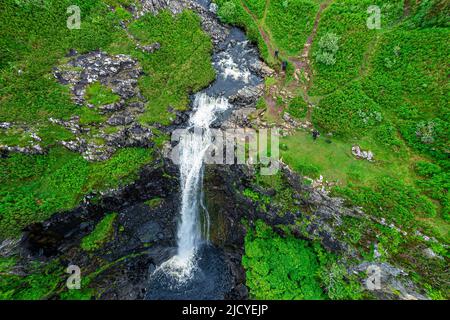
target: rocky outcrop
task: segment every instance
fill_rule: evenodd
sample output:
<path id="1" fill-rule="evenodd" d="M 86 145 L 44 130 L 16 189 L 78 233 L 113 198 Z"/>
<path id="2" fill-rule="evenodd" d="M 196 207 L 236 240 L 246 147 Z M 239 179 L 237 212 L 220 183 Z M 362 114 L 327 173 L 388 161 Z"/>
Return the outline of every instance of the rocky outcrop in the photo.
<path id="1" fill-rule="evenodd" d="M 362 273 L 366 274 L 368 270 L 374 271 L 379 278 L 377 280 L 369 278 L 365 280 L 364 286 L 369 289 L 374 296 L 381 300 L 393 300 L 397 299 L 406 300 L 428 300 L 427 297 L 417 292 L 417 287 L 411 280 L 406 272 L 385 262 L 364 262 L 350 269 L 351 272 L 358 273 Z"/>
<path id="2" fill-rule="evenodd" d="M 103 271 L 93 278 L 89 286 L 100 294 L 100 299 L 143 299 L 148 289 L 146 280 L 150 274 L 149 269 L 167 260 L 175 251 L 178 207 L 178 175 L 177 168 L 169 163 L 162 163 L 158 161 L 142 168 L 138 178 L 134 183 L 115 190 L 108 190 L 86 196 L 81 205 L 73 211 L 57 213 L 46 221 L 29 226 L 20 241 L 6 240 L 0 244 L 0 256 L 15 255 L 18 259 L 18 266 L 25 265 L 30 261 L 45 261 L 58 258 L 64 268 L 70 264 L 80 266 L 83 275 L 93 274 L 103 267 Z M 111 239 L 93 255 L 89 255 L 80 248 L 80 241 L 93 230 L 97 222 L 110 212 L 118 212 Z M 160 199 L 158 206 L 148 206 L 144 201 L 156 198 Z"/>
<path id="3" fill-rule="evenodd" d="M 180 13 L 184 7 L 184 1 L 180 0 L 140 0 L 137 6 L 133 5 L 132 9 L 134 12 L 134 18 L 138 18 L 148 13 L 155 14 L 162 10 L 168 9 L 174 14 Z"/>
<path id="4" fill-rule="evenodd" d="M 243 107 L 250 108 L 255 107 L 257 100 L 263 95 L 264 91 L 264 84 L 260 84 L 260 85 L 253 86 L 249 86 L 245 87 L 237 92 L 237 93 L 229 98 L 230 103 L 237 107 Z"/>
<path id="5" fill-rule="evenodd" d="M 366 262 L 356 249 L 343 240 L 342 222 L 345 217 L 352 217 L 360 219 L 370 219 L 360 208 L 346 206 L 343 199 L 331 196 L 324 192 L 304 182 L 303 178 L 292 171 L 285 165 L 281 164 L 282 174 L 293 191 L 293 202 L 297 208 L 291 212 L 287 212 L 280 216 L 277 210 L 272 208 L 271 203 L 265 211 L 260 210 L 258 205 L 241 194 L 247 188 L 258 189 L 259 193 L 274 196 L 275 190 L 266 190 L 252 183 L 255 171 L 245 166 L 209 166 L 206 171 L 204 185 L 207 208 L 211 218 L 211 242 L 224 247 L 233 273 L 234 282 L 230 297 L 242 299 L 246 297 L 247 293 L 245 289 L 245 271 L 239 263 L 244 253 L 244 238 L 247 230 L 239 221 L 245 219 L 251 226 L 258 218 L 270 225 L 279 233 L 284 233 L 277 227 L 280 225 L 289 226 L 295 235 L 301 238 L 319 242 L 329 251 L 337 254 L 341 259 L 343 264 L 347 265 L 349 274 L 362 275 L 360 279 L 362 287 L 370 294 L 380 299 L 426 299 L 406 272 L 375 257 L 375 261 Z M 368 278 L 367 271 L 369 266 L 379 268 L 382 280 L 382 287 L 371 290 L 366 283 Z"/>
<path id="6" fill-rule="evenodd" d="M 79 55 L 75 52 L 70 53 L 75 56 L 66 64 L 54 68 L 54 76 L 61 84 L 68 85 L 71 89 L 74 102 L 80 105 L 85 104 L 85 95 L 87 86 L 97 81 L 104 85 L 109 87 L 124 100 L 128 99 L 135 96 L 141 96 L 137 84 L 137 80 L 142 73 L 142 69 L 138 65 L 137 61 L 126 55 L 121 54 L 113 56 L 101 51 L 95 51 L 83 55 Z"/>
<path id="7" fill-rule="evenodd" d="M 215 14 L 214 5 L 207 7 L 203 6 L 197 2 L 192 0 L 140 0 L 139 6 L 133 6 L 132 9 L 134 17 L 138 18 L 148 13 L 156 14 L 162 10 L 168 10 L 174 14 L 177 14 L 181 12 L 185 9 L 190 9 L 195 11 L 200 15 L 202 27 L 211 37 L 214 45 L 217 45 L 225 39 L 229 32 L 229 29 L 217 20 Z"/>
<path id="8" fill-rule="evenodd" d="M 63 126 L 75 134 L 76 138 L 70 141 L 62 141 L 61 144 L 70 150 L 81 153 L 84 158 L 90 161 L 104 161 L 111 157 L 119 147 L 148 147 L 152 146 L 151 140 L 153 136 L 151 129 L 147 128 L 136 122 L 136 117 L 145 111 L 145 99 L 141 94 L 136 81 L 143 72 L 136 61 L 127 55 L 112 56 L 100 51 L 78 56 L 76 52 L 71 53 L 72 59 L 66 64 L 55 68 L 54 73 L 56 79 L 63 84 L 69 85 L 75 102 L 80 105 L 95 109 L 109 118 L 99 126 L 99 130 L 93 130 L 91 125 L 81 125 L 79 117 L 73 117 L 68 121 L 56 119 L 48 119 L 52 122 Z M 121 98 L 118 102 L 98 106 L 94 106 L 85 101 L 86 87 L 90 84 L 97 81 L 109 88 Z M 161 46 L 157 43 L 140 48 L 149 53 L 153 52 Z M 109 127 L 116 127 L 116 130 L 110 130 Z M 129 101 L 132 97 L 134 101 Z"/>
<path id="9" fill-rule="evenodd" d="M 374 161 L 374 155 L 372 151 L 365 151 L 360 148 L 360 146 L 356 145 L 352 147 L 352 154 L 357 158 L 366 160 L 371 162 Z"/>

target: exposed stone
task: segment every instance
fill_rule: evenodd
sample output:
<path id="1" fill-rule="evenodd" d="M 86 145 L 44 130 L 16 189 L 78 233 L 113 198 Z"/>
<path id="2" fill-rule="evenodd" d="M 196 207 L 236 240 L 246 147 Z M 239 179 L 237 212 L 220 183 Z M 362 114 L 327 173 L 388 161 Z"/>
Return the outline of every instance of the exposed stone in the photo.
<path id="1" fill-rule="evenodd" d="M 12 124 L 13 123 L 7 122 L 0 122 L 0 128 L 3 129 L 7 129 L 11 128 Z"/>
<path id="2" fill-rule="evenodd" d="M 433 259 L 437 258 L 443 260 L 444 258 L 438 255 L 430 248 L 425 248 L 423 251 L 424 255 L 428 258 Z"/>
<path id="3" fill-rule="evenodd" d="M 166 9 L 170 10 L 174 14 L 180 13 L 183 9 L 184 5 L 183 4 L 184 1 L 178 0 L 140 0 L 140 7 L 134 7 L 134 17 L 137 18 L 141 17 L 147 13 L 152 13 L 150 14 L 156 15 L 160 11 Z"/>
<path id="4" fill-rule="evenodd" d="M 134 117 L 127 112 L 125 111 L 126 112 L 116 113 L 110 117 L 107 121 L 107 124 L 114 126 L 123 125 L 127 125 L 133 122 L 134 121 Z"/>
<path id="5" fill-rule="evenodd" d="M 20 242 L 20 238 L 18 239 L 7 239 L 3 240 L 0 244 L 0 257 L 7 257 L 14 253 Z"/>
<path id="6" fill-rule="evenodd" d="M 211 3 L 209 6 L 209 11 L 214 14 L 217 14 L 218 9 L 218 5 L 214 3 Z"/>
<path id="7" fill-rule="evenodd" d="M 356 157 L 362 159 L 364 159 L 372 162 L 373 160 L 374 162 L 374 153 L 373 155 L 372 151 L 364 151 L 357 145 L 356 145 L 352 147 L 352 154 Z"/>
<path id="8" fill-rule="evenodd" d="M 408 274 L 402 270 L 384 262 L 363 262 L 351 269 L 357 273 L 365 273 L 371 269 L 375 269 L 379 271 L 380 278 L 379 283 L 380 287 L 368 288 L 367 283 L 368 279 L 364 279 L 366 283 L 363 283 L 364 286 L 380 299 L 424 300 L 428 300 L 428 298 L 417 292 L 417 286 L 408 278 Z"/>
<path id="9" fill-rule="evenodd" d="M 157 42 L 154 43 L 149 45 L 144 45 L 138 44 L 137 47 L 142 50 L 142 51 L 147 53 L 151 53 L 155 52 L 155 51 L 160 49 L 161 45 Z"/>
<path id="10" fill-rule="evenodd" d="M 229 98 L 229 101 L 238 107 L 244 107 L 248 108 L 251 107 L 255 107 L 257 100 L 263 95 L 264 89 L 264 84 L 259 84 L 261 85 L 252 86 L 248 86 L 240 90 L 234 95 Z"/>
<path id="11" fill-rule="evenodd" d="M 13 153 L 19 153 L 36 155 L 41 154 L 45 154 L 45 152 L 43 148 L 38 144 L 34 144 L 32 145 L 23 147 L 19 146 L 14 146 L 0 145 L 0 151 L 3 151 Z"/>
<path id="12" fill-rule="evenodd" d="M 135 60 L 128 56 L 121 54 L 110 57 L 107 53 L 100 51 L 95 51 L 86 54 L 73 57 L 66 65 L 54 68 L 54 76 L 59 82 L 70 86 L 73 95 L 74 102 L 80 105 L 84 104 L 86 88 L 91 83 L 98 81 L 104 85 L 111 87 L 112 91 L 120 95 L 124 100 L 133 97 L 138 93 L 137 82 L 137 78 L 141 75 L 142 71 Z"/>
<path id="13" fill-rule="evenodd" d="M 255 62 L 250 65 L 250 69 L 257 74 L 262 77 L 269 77 L 275 74 L 275 71 L 264 63 L 263 61 L 257 60 Z"/>

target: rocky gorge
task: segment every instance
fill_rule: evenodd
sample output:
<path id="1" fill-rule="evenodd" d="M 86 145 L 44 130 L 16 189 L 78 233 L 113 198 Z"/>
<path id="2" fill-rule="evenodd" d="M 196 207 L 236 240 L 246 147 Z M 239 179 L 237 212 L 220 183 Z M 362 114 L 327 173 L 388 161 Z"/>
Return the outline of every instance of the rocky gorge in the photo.
<path id="1" fill-rule="evenodd" d="M 373 219 L 360 208 L 347 205 L 343 199 L 331 195 L 327 190 L 308 183 L 306 178 L 295 172 L 280 160 L 280 175 L 290 192 L 292 203 L 286 211 L 275 201 L 262 207 L 258 200 L 243 196 L 244 190 L 251 188 L 266 196 L 273 196 L 280 191 L 259 186 L 255 181 L 259 167 L 248 165 L 205 165 L 203 187 L 205 206 L 210 218 L 210 244 L 204 247 L 200 264 L 205 279 L 197 279 L 186 287 L 167 290 L 161 280 L 155 281 L 152 276 L 158 267 L 177 253 L 177 229 L 180 222 L 180 181 L 179 168 L 167 155 L 167 150 L 174 146 L 167 142 L 165 151 L 157 149 L 155 159 L 141 168 L 135 181 L 121 188 L 88 194 L 76 209 L 57 213 L 46 221 L 29 225 L 18 242 L 6 238 L 0 245 L 0 253 L 4 256 L 19 255 L 19 265 L 14 272 L 19 274 L 27 272 L 27 263 L 32 260 L 46 262 L 57 261 L 60 266 L 78 265 L 85 276 L 81 291 L 98 299 L 181 299 L 188 297 L 192 299 L 251 299 L 246 283 L 246 272 L 242 264 L 246 234 L 257 220 L 262 220 L 280 235 L 284 234 L 282 226 L 289 226 L 296 238 L 319 242 L 328 251 L 339 256 L 348 273 L 356 275 L 365 291 L 366 272 L 368 265 L 375 265 L 381 269 L 382 289 L 367 293 L 378 299 L 427 299 L 405 271 L 382 260 L 369 261 L 347 242 L 342 240 L 346 231 L 341 228 L 343 219 L 350 217 L 358 219 Z M 119 148 L 128 147 L 155 148 L 153 130 L 136 120 L 144 110 L 146 101 L 139 89 L 138 80 L 142 73 L 138 63 L 127 55 L 110 55 L 104 51 L 85 53 L 69 52 L 67 64 L 55 66 L 53 75 L 61 84 L 69 85 L 74 103 L 98 109 L 108 119 L 93 132 L 82 124 L 76 117 L 69 120 L 51 119 L 52 123 L 65 127 L 77 137 L 73 140 L 60 143 L 67 149 L 79 153 L 88 161 L 102 161 L 111 157 Z M 143 0 L 140 8 L 130 8 L 135 19 L 147 13 L 157 14 L 161 10 L 168 9 L 175 15 L 187 8 L 200 15 L 202 28 L 211 38 L 213 45 L 213 64 L 217 73 L 216 80 L 204 92 L 225 97 L 233 107 L 218 115 L 211 128 L 239 128 L 258 126 L 257 121 L 248 115 L 256 112 L 256 103 L 264 93 L 263 79 L 274 72 L 259 57 L 257 48 L 246 40 L 242 30 L 221 23 L 216 15 L 217 7 L 209 1 L 179 0 Z M 87 253 L 80 248 L 80 242 L 94 230 L 105 214 L 117 213 L 109 240 L 94 253 Z M 95 107 L 84 99 L 86 86 L 97 80 L 111 88 L 119 97 L 119 101 Z M 175 129 L 185 128 L 192 110 L 178 112 L 170 125 L 157 127 L 169 135 Z M 40 146 L 34 145 L 22 150 L 3 147 L 6 152 L 44 152 Z M 159 49 L 159 43 L 141 49 L 151 53 Z M 50 298 L 58 299 L 58 294 L 67 290 L 61 285 Z M 97 144 L 94 138 L 104 139 L 104 145 Z M 291 129 L 289 117 L 286 126 Z"/>

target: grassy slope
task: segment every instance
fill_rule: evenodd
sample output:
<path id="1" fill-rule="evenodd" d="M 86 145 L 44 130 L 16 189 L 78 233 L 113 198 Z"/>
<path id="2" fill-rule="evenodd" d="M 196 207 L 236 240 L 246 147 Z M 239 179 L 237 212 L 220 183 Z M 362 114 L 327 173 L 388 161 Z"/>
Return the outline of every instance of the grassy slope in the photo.
<path id="1" fill-rule="evenodd" d="M 129 54 L 138 59 L 146 74 L 140 80 L 139 87 L 150 102 L 141 120 L 150 126 L 153 122 L 168 123 L 172 115 L 167 108 L 182 109 L 187 107 L 189 93 L 206 85 L 214 78 L 214 72 L 210 62 L 211 40 L 201 31 L 199 18 L 191 12 L 186 12 L 175 18 L 165 12 L 155 17 L 147 16 L 130 24 L 131 32 L 146 45 L 158 40 L 162 46 L 161 50 L 153 54 L 147 54 L 140 51 L 119 25 L 120 19 L 129 19 L 131 15 L 120 6 L 131 1 L 102 1 L 98 0 L 76 1 L 47 1 L 48 5 L 44 7 L 25 2 L 19 7 L 14 0 L 7 0 L 0 11 L 0 120 L 25 123 L 43 138 L 43 145 L 50 148 L 48 155 L 32 156 L 16 154 L 0 159 L 0 238 L 15 236 L 28 224 L 46 219 L 55 212 L 73 208 L 89 192 L 115 187 L 132 181 L 140 167 L 154 158 L 152 150 L 133 148 L 120 150 L 108 161 L 90 164 L 80 156 L 56 145 L 57 141 L 73 138 L 72 134 L 63 128 L 48 122 L 49 117 L 67 119 L 73 115 L 81 115 L 81 123 L 90 124 L 95 131 L 95 123 L 105 120 L 103 116 L 88 108 L 74 105 L 71 100 L 68 88 L 57 83 L 51 73 L 53 67 L 68 60 L 64 57 L 72 47 L 82 53 L 97 49 L 103 50 L 111 54 Z M 69 30 L 66 26 L 66 9 L 71 4 L 79 5 L 82 13 L 81 30 Z M 30 138 L 15 129 L 1 132 L 0 142 L 15 145 L 27 144 Z M 107 88 L 98 87 L 94 84 L 88 91 L 93 104 L 117 99 Z M 159 147 L 164 137 L 159 135 L 155 142 Z M 116 7 L 115 12 L 108 9 L 106 3 Z"/>
<path id="2" fill-rule="evenodd" d="M 432 267 L 427 267 L 431 262 L 417 253 L 428 244 L 412 234 L 418 229 L 434 236 L 444 243 L 449 243 L 448 148 L 448 84 L 445 67 L 448 50 L 448 23 L 444 18 L 449 9 L 444 1 L 425 1 L 405 9 L 402 1 L 376 1 L 334 0 L 322 13 L 317 34 L 310 53 L 312 80 L 307 82 L 308 96 L 301 94 L 308 102 L 318 105 L 307 115 L 301 103 L 297 111 L 284 100 L 285 108 L 292 114 L 297 114 L 300 120 L 312 120 L 323 134 L 317 142 L 305 131 L 281 139 L 283 160 L 299 172 L 312 176 L 323 175 L 325 179 L 338 182 L 335 192 L 348 198 L 350 202 L 364 207 L 368 213 L 399 224 L 410 233 L 408 237 L 376 223 L 365 224 L 349 219 L 343 227 L 349 235 L 348 241 L 360 247 L 364 255 L 371 256 L 373 248 L 369 245 L 375 241 L 383 247 L 383 258 L 399 263 L 413 274 L 417 281 L 422 281 L 429 294 L 435 297 L 447 296 L 445 264 L 434 261 Z M 268 23 L 267 17 L 278 14 L 272 1 L 242 1 L 257 18 L 257 22 L 270 36 L 269 45 L 280 47 L 283 58 L 299 57 L 302 47 L 289 41 L 292 34 L 283 19 L 273 20 L 274 26 Z M 318 40 L 329 32 L 337 34 L 340 39 L 335 64 L 328 66 L 315 61 L 315 55 L 319 51 Z M 382 30 L 368 30 L 366 26 L 367 6 L 377 4 L 382 8 Z M 374 151 L 377 162 L 372 163 L 356 160 L 351 154 L 352 144 L 358 144 L 364 149 Z M 416 132 L 421 124 L 425 129 L 431 120 L 433 143 L 423 143 Z M 297 95 L 299 90 L 288 81 L 279 78 L 271 83 L 284 87 Z M 312 26 L 307 22 L 302 25 L 291 24 L 297 35 L 307 34 Z M 281 121 L 275 113 L 267 112 L 267 118 L 272 124 Z M 433 250 L 448 257 L 447 250 L 440 245 L 433 245 Z M 285 15 L 311 16 L 310 11 L 292 11 Z M 280 27 L 286 38 L 281 40 L 273 36 Z M 263 55 L 267 62 L 273 63 L 273 58 Z M 333 132 L 333 137 L 324 137 L 327 132 Z M 279 8 L 283 2 L 276 2 Z M 306 83 L 303 78 L 299 84 Z"/>

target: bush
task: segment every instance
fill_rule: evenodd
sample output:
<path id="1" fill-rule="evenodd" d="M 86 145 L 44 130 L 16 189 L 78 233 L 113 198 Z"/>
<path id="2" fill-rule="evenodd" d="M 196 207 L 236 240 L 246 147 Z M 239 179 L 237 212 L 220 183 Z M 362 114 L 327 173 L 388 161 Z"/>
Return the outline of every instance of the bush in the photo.
<path id="1" fill-rule="evenodd" d="M 336 61 L 335 55 L 339 49 L 339 45 L 338 44 L 339 38 L 336 34 L 332 33 L 326 33 L 319 41 L 319 50 L 316 54 L 316 61 L 328 65 L 334 65 Z"/>
<path id="2" fill-rule="evenodd" d="M 301 96 L 291 99 L 289 102 L 287 110 L 290 115 L 298 119 L 302 119 L 306 117 L 308 110 L 308 106 L 304 100 Z"/>
<path id="3" fill-rule="evenodd" d="M 366 187 L 360 187 L 352 186 L 335 189 L 341 194 L 348 198 L 354 205 L 361 206 L 366 212 L 371 214 L 380 218 L 385 218 L 386 220 L 404 228 L 417 228 L 416 217 L 433 217 L 436 213 L 436 207 L 428 198 L 421 194 L 417 189 L 398 180 L 388 177 L 382 177 L 374 188 Z"/>
<path id="4" fill-rule="evenodd" d="M 237 15 L 236 4 L 232 1 L 228 1 L 219 7 L 218 14 L 222 21 L 226 23 L 231 23 L 235 21 L 237 17 Z"/>
<path id="5" fill-rule="evenodd" d="M 246 269 L 246 284 L 249 288 L 251 297 L 257 299 L 284 299 L 288 300 L 299 299 L 322 299 L 326 298 L 320 286 L 319 280 L 316 274 L 319 268 L 318 260 L 313 250 L 306 241 L 300 240 L 290 236 L 282 238 L 276 234 L 266 225 L 261 221 L 256 221 L 255 230 L 248 232 L 245 241 L 245 255 L 242 261 L 243 265 Z"/>

